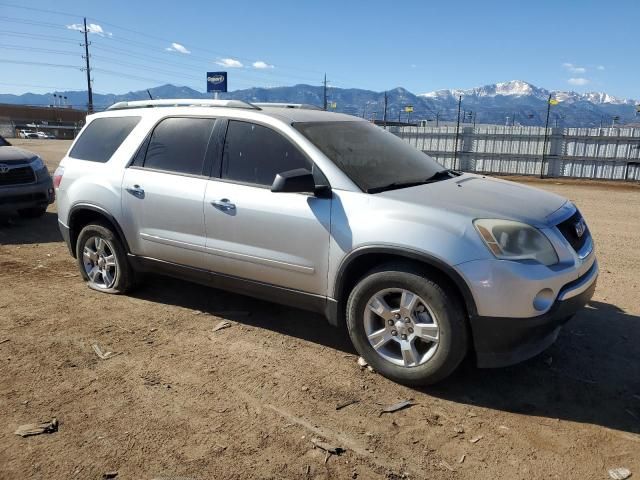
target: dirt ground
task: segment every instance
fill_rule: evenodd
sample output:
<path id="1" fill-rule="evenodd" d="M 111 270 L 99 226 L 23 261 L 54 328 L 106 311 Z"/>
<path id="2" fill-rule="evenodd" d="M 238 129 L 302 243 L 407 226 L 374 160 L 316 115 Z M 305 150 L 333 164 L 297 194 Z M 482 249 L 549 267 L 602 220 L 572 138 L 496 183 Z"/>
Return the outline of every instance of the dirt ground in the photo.
<path id="1" fill-rule="evenodd" d="M 480 371 L 467 361 L 453 377 L 437 387 L 418 389 L 402 387 L 359 367 L 346 335 L 316 315 L 157 276 L 130 296 L 110 296 L 90 290 L 83 283 L 57 229 L 54 205 L 43 218 L 31 221 L 17 220 L 0 226 L 0 479 L 99 479 L 107 472 L 118 471 L 118 479 L 329 479 L 606 479 L 610 468 L 625 467 L 640 476 L 640 189 L 549 180 L 535 185 L 568 196 L 580 206 L 595 237 L 602 271 L 593 301 L 565 327 L 556 344 L 539 357 L 510 368 Z M 42 154 L 52 171 L 68 147 L 68 141 L 23 140 L 13 142 Z M 57 433 L 21 438 L 13 433 L 19 425 L 54 418 L 61 422 Z M 312 448 L 312 437 L 346 448 L 344 454 L 327 458 L 322 450 Z M 398 412 L 380 415 L 382 406 L 412 398 L 416 405 Z M 119 355 L 101 361 L 91 348 L 94 343 Z M 213 327 L 223 320 L 231 321 L 231 327 L 213 332 Z M 359 402 L 338 410 L 335 405 L 352 399 Z"/>

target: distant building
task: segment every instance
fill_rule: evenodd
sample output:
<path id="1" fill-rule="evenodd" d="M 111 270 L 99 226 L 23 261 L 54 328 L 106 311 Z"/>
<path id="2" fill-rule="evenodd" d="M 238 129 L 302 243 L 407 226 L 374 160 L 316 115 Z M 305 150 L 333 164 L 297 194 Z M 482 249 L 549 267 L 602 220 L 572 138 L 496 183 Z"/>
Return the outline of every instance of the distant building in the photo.
<path id="1" fill-rule="evenodd" d="M 18 137 L 41 132 L 50 137 L 62 139 L 72 139 L 84 124 L 87 112 L 83 110 L 74 109 L 63 106 L 29 106 L 9 104 L 0 104 L 0 134 L 6 137 Z"/>

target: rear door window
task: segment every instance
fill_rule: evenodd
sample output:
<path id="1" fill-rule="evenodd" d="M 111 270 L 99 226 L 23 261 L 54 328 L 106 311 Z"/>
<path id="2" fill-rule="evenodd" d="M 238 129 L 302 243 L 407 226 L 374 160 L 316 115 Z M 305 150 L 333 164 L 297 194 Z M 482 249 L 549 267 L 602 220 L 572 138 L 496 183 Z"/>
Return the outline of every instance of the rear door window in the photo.
<path id="1" fill-rule="evenodd" d="M 215 122 L 213 118 L 181 118 L 167 118 L 160 122 L 155 128 L 149 140 L 143 167 L 153 169 L 193 175 L 203 175 L 203 170 L 207 148 L 209 144 Z"/>
<path id="2" fill-rule="evenodd" d="M 135 116 L 127 116 L 125 117 L 115 117 L 99 118 L 92 121 L 86 128 L 73 147 L 68 155 L 72 158 L 102 163 L 107 162 L 139 122 L 141 117 Z"/>
<path id="3" fill-rule="evenodd" d="M 252 123 L 233 120 L 229 122 L 225 142 L 222 174 L 222 178 L 244 183 L 254 184 L 264 186 L 271 186 L 275 178 L 276 174 L 295 169 L 303 168 L 311 170 L 311 163 L 292 142 L 279 133 L 266 127 Z"/>

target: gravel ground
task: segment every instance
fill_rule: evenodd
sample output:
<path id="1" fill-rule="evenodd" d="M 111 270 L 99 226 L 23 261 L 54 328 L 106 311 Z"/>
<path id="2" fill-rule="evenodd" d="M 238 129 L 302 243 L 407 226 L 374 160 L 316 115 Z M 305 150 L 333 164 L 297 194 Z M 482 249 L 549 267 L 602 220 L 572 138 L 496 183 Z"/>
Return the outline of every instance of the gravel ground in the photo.
<path id="1" fill-rule="evenodd" d="M 118 471 L 118 479 L 187 478 L 191 479 L 336 478 L 387 479 L 607 479 L 609 468 L 626 467 L 640 477 L 640 269 L 640 189 L 615 185 L 548 180 L 535 185 L 569 197 L 582 208 L 597 243 L 601 274 L 594 300 L 565 327 L 556 344 L 541 356 L 511 368 L 478 371 L 469 361 L 446 383 L 422 390 L 402 387 L 359 367 L 346 335 L 315 315 L 163 277 L 150 277 L 145 285 L 130 296 L 107 296 L 84 286 L 56 228 L 55 205 L 43 218 L 33 221 L 15 220 L 0 227 L 0 479 L 99 479 L 107 472 Z M 40 153 L 53 171 L 69 144 L 63 141 L 21 140 L 13 142 Z M 54 416 L 60 423 L 57 433 L 21 438 L 13 433 L 20 424 L 51 420 Z M 311 444 L 314 437 L 347 449 L 341 456 L 329 456 Z M 381 415 L 382 406 L 412 398 L 416 405 L 399 412 Z M 118 355 L 102 361 L 91 348 L 95 344 Z M 223 319 L 232 323 L 229 328 L 212 331 Z M 350 399 L 359 401 L 338 411 L 335 406 Z"/>

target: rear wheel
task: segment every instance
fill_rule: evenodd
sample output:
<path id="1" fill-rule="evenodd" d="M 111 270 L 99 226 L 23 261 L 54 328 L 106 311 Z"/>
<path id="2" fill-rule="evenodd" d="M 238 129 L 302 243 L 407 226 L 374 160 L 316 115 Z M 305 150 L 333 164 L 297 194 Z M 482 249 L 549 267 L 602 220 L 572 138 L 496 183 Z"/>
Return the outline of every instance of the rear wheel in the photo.
<path id="1" fill-rule="evenodd" d="M 46 212 L 47 206 L 41 206 L 28 208 L 19 210 L 18 211 L 19 216 L 23 218 L 38 218 L 43 216 Z"/>
<path id="2" fill-rule="evenodd" d="M 79 234 L 76 246 L 76 256 L 81 274 L 90 287 L 101 292 L 112 293 L 124 293 L 132 288 L 134 283 L 134 274 L 127 260 L 125 250 L 120 240 L 108 226 L 96 223 L 85 226 Z"/>
<path id="3" fill-rule="evenodd" d="M 372 367 L 383 375 L 397 382 L 413 386 L 431 384 L 439 381 L 451 374 L 465 357 L 468 346 L 468 337 L 464 314 L 457 296 L 445 282 L 429 277 L 408 265 L 386 265 L 371 272 L 358 283 L 350 294 L 347 307 L 347 325 L 351 339 L 356 349 Z"/>

